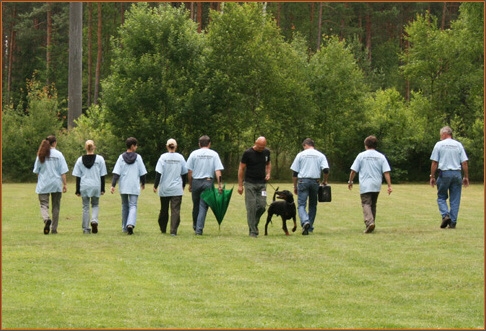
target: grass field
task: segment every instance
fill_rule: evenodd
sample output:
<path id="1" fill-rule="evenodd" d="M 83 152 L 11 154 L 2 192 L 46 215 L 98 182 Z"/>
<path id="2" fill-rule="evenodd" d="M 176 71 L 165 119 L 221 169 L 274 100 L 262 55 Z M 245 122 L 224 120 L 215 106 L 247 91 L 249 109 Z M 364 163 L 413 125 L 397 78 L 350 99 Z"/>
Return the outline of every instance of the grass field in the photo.
<path id="1" fill-rule="evenodd" d="M 285 237 L 279 219 L 275 218 L 269 229 L 269 236 L 263 236 L 264 222 L 262 217 L 259 238 L 249 238 L 243 196 L 238 195 L 235 188 L 227 214 L 219 229 L 212 212 L 208 213 L 204 235 L 196 238 L 192 230 L 190 193 L 186 189 L 182 205 L 182 221 L 177 238 L 160 234 L 157 222 L 159 200 L 149 184 L 139 198 L 138 220 L 134 236 L 121 233 L 121 204 L 119 194 L 107 194 L 101 198 L 99 234 L 83 235 L 81 225 L 81 199 L 74 195 L 74 183 L 70 183 L 61 203 L 61 219 L 57 235 L 44 235 L 34 184 L 2 184 L 2 329 L 64 329 L 68 328 L 95 329 L 233 328 L 254 329 L 298 328 L 309 329 L 484 329 L 484 206 L 483 185 L 472 185 L 464 190 L 457 229 L 439 229 L 440 219 L 436 204 L 436 191 L 426 183 L 394 185 L 394 191 L 389 197 L 384 187 L 378 201 L 376 228 L 372 234 L 364 234 L 358 185 L 350 192 L 344 183 L 332 183 L 333 202 L 319 204 L 314 234 L 302 237 L 300 230 Z M 270 197 L 276 187 L 291 189 L 291 183 L 274 183 L 268 187 Z"/>

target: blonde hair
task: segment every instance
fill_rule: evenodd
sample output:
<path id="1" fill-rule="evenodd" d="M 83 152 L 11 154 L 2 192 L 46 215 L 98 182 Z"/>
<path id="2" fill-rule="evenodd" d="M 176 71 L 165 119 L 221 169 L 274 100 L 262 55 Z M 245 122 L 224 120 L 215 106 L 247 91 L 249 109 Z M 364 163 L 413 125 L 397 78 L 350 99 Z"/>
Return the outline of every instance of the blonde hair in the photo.
<path id="1" fill-rule="evenodd" d="M 93 152 L 95 148 L 95 145 L 93 140 L 87 140 L 85 143 L 85 148 L 87 152 Z"/>

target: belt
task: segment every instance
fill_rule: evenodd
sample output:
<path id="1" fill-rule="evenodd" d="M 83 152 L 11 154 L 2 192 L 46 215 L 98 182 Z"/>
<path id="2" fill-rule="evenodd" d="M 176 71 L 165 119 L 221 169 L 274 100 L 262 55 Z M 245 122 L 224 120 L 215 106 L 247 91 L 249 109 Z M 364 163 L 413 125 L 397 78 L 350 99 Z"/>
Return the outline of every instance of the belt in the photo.
<path id="1" fill-rule="evenodd" d="M 195 178 L 193 179 L 200 180 L 209 180 L 207 181 L 214 179 L 211 177 L 206 177 L 202 178 Z"/>

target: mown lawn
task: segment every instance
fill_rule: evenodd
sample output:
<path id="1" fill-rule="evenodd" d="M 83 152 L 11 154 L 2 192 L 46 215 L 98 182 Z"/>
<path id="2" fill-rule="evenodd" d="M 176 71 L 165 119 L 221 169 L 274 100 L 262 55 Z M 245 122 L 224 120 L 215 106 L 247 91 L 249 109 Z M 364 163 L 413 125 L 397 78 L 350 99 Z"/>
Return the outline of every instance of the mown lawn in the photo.
<path id="1" fill-rule="evenodd" d="M 235 188 L 227 214 L 219 229 L 212 212 L 208 213 L 204 235 L 196 238 L 192 230 L 190 193 L 186 190 L 182 205 L 182 223 L 177 237 L 160 234 L 157 222 L 159 200 L 149 184 L 142 193 L 139 202 L 138 222 L 133 237 L 122 233 L 120 215 L 121 205 L 118 193 L 102 196 L 101 202 L 99 234 L 83 235 L 81 225 L 81 199 L 74 195 L 74 182 L 70 184 L 61 204 L 61 219 L 57 235 L 44 235 L 34 184 L 2 184 L 2 329 L 64 329 L 68 328 L 95 329 L 109 328 L 124 329 L 142 328 L 149 329 L 179 328 L 308 329 L 484 329 L 484 185 L 474 185 L 464 189 L 457 230 L 441 229 L 436 203 L 436 191 L 426 183 L 394 185 L 394 192 L 389 197 L 384 188 L 378 202 L 377 226 L 373 234 L 364 234 L 358 185 L 350 192 L 344 183 L 332 183 L 333 202 L 319 204 L 315 232 L 303 237 L 299 230 L 287 237 L 281 229 L 281 221 L 275 217 L 267 237 L 263 236 L 264 218 L 260 224 L 260 238 L 249 238 L 243 196 L 238 195 Z M 268 187 L 270 204 L 274 188 L 291 189 L 291 183 L 273 183 Z"/>

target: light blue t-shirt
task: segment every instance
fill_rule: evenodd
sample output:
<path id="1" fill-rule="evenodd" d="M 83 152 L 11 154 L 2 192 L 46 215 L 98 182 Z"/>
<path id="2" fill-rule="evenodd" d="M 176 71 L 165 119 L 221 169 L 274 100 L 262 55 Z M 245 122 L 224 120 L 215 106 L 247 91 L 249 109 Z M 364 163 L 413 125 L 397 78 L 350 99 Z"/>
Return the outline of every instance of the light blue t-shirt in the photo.
<path id="1" fill-rule="evenodd" d="M 160 173 L 161 175 L 160 181 L 158 187 L 158 195 L 162 197 L 183 196 L 183 184 L 181 176 L 187 174 L 188 171 L 184 157 L 180 154 L 175 152 L 168 152 L 161 155 L 156 165 L 156 172 Z"/>
<path id="2" fill-rule="evenodd" d="M 72 175 L 76 177 L 80 177 L 80 193 L 82 197 L 100 197 L 101 193 L 101 177 L 107 175 L 107 170 L 104 158 L 100 155 L 96 155 L 94 163 L 91 168 L 87 168 L 83 163 L 82 156 L 78 158 L 76 162 L 73 170 Z"/>
<path id="3" fill-rule="evenodd" d="M 61 175 L 67 173 L 69 170 L 65 159 L 62 153 L 56 149 L 52 148 L 50 150 L 50 156 L 45 159 L 44 163 L 41 163 L 37 156 L 34 166 L 33 172 L 38 174 L 38 179 L 36 187 L 36 194 L 44 194 L 51 193 L 62 192 L 63 186 L 62 179 Z"/>
<path id="4" fill-rule="evenodd" d="M 128 164 L 124 159 L 122 153 L 118 159 L 113 170 L 113 174 L 117 174 L 120 176 L 119 181 L 119 190 L 120 194 L 124 194 L 139 195 L 141 190 L 140 185 L 140 177 L 146 174 L 147 172 L 141 156 L 138 153 L 134 163 Z"/>
<path id="5" fill-rule="evenodd" d="M 223 166 L 218 153 L 212 149 L 206 148 L 201 148 L 192 152 L 189 157 L 187 161 L 187 168 L 192 171 L 192 178 L 199 179 L 207 178 L 209 177 L 213 178 L 215 171 L 220 170 L 224 170 Z"/>
<path id="6" fill-rule="evenodd" d="M 450 170 L 461 170 L 461 163 L 467 161 L 468 158 L 462 144 L 456 140 L 451 138 L 447 138 L 437 142 L 435 145 L 430 158 L 433 162 L 434 161 L 438 162 L 438 168 L 443 171 Z"/>
<path id="7" fill-rule="evenodd" d="M 308 148 L 298 153 L 293 162 L 290 169 L 298 173 L 298 178 L 307 178 L 320 179 L 322 170 L 329 167 L 327 159 L 324 154 L 313 148 Z"/>
<path id="8" fill-rule="evenodd" d="M 371 149 L 358 154 L 350 169 L 360 174 L 359 175 L 359 181 L 360 193 L 380 192 L 383 179 L 383 173 L 392 171 L 387 160 L 383 154 L 375 150 Z"/>

